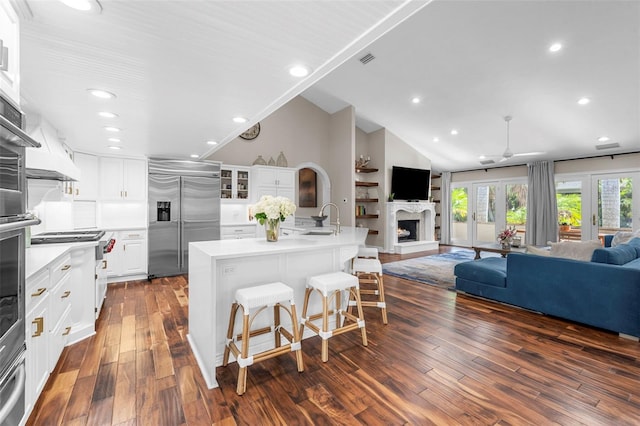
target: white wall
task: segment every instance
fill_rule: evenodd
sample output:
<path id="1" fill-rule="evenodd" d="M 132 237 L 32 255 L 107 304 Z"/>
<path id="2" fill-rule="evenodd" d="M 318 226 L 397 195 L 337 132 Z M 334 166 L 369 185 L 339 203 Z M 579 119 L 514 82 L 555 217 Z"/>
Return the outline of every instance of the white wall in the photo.
<path id="1" fill-rule="evenodd" d="M 340 209 L 341 224 L 345 226 L 355 226 L 355 180 L 354 176 L 355 156 L 355 109 L 350 106 L 331 115 L 330 132 L 330 138 L 327 150 L 332 160 L 326 169 L 331 179 L 331 199 Z M 330 215 L 331 221 L 336 221 L 332 211 Z"/>

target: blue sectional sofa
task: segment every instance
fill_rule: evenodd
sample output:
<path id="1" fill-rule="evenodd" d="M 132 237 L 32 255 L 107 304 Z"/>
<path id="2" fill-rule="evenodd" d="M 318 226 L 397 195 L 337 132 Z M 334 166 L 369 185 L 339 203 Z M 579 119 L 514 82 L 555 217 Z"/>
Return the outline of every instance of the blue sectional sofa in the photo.
<path id="1" fill-rule="evenodd" d="M 490 257 L 458 264 L 454 270 L 457 291 L 513 305 L 616 332 L 634 338 L 640 337 L 640 238 L 635 238 L 626 244 L 596 249 L 590 262 L 529 254 L 513 253 L 504 258 Z"/>

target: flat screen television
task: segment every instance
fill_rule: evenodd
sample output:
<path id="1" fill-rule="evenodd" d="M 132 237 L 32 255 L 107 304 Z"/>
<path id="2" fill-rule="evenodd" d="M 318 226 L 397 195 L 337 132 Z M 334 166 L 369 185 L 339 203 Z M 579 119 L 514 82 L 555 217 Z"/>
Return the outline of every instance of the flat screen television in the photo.
<path id="1" fill-rule="evenodd" d="M 394 193 L 394 199 L 399 200 L 407 200 L 414 201 L 423 200 L 428 200 L 430 185 L 430 170 L 393 166 L 392 173 L 391 192 Z"/>

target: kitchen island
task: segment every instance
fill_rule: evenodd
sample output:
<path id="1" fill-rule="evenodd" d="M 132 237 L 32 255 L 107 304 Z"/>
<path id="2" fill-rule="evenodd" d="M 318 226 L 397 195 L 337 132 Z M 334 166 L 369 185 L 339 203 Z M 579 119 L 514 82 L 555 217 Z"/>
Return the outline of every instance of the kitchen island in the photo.
<path id="1" fill-rule="evenodd" d="M 356 255 L 360 245 L 364 245 L 368 230 L 364 228 L 344 227 L 339 235 L 295 235 L 281 236 L 278 242 L 268 242 L 263 238 L 194 242 L 189 244 L 189 330 L 188 339 L 209 389 L 217 386 L 215 370 L 222 362 L 231 305 L 236 289 L 280 281 L 294 289 L 298 315 L 301 314 L 306 280 L 309 276 L 348 269 L 348 261 Z M 252 338 L 252 347 L 259 351 L 273 343 L 270 334 Z M 267 314 L 260 315 L 253 326 L 258 327 L 269 324 L 272 310 Z M 316 299 L 317 304 L 310 305 L 310 313 L 321 309 L 320 298 Z M 290 327 L 283 317 L 283 326 Z M 313 334 L 305 334 L 304 338 Z"/>

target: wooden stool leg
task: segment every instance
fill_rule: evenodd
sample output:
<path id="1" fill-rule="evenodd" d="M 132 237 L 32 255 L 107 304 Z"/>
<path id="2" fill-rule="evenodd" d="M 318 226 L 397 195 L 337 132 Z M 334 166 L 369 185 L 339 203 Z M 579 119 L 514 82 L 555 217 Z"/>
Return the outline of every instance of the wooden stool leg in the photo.
<path id="1" fill-rule="evenodd" d="M 321 358 L 323 362 L 328 362 L 328 339 L 326 335 L 328 332 L 328 324 L 329 320 L 328 319 L 329 305 L 328 301 L 329 297 L 328 295 L 322 297 L 323 308 L 323 312 L 322 316 L 323 320 L 322 325 L 322 330 L 325 335 L 325 337 L 322 337 L 322 353 Z"/>
<path id="2" fill-rule="evenodd" d="M 227 366 L 228 364 L 230 352 L 230 343 L 233 339 L 234 327 L 235 319 L 238 308 L 238 304 L 234 302 L 231 309 L 229 322 L 227 334 L 227 342 L 225 346 L 223 358 L 223 366 Z"/>
<path id="3" fill-rule="evenodd" d="M 363 310 L 361 302 L 360 291 L 358 287 L 356 287 L 351 290 L 354 291 L 354 295 L 356 300 L 356 305 L 358 313 L 358 318 L 363 321 L 364 321 L 364 317 Z M 362 341 L 363 346 L 368 346 L 368 344 L 366 332 L 366 326 L 361 327 Z"/>
<path id="4" fill-rule="evenodd" d="M 249 336 L 250 335 L 249 326 L 250 324 L 248 312 L 243 312 L 243 319 L 242 342 L 241 357 L 243 361 L 248 358 Z M 237 387 L 237 395 L 243 395 L 246 389 L 247 373 L 247 365 L 239 367 L 239 371 Z"/>
<path id="5" fill-rule="evenodd" d="M 301 320 L 299 335 L 300 333 L 300 338 L 302 338 L 304 330 L 305 319 L 307 318 L 307 313 L 309 301 L 310 294 L 312 290 L 311 288 L 306 288 L 305 290 L 305 294 L 303 303 L 302 318 L 302 322 Z"/>
<path id="6" fill-rule="evenodd" d="M 280 303 L 276 303 L 273 308 L 274 312 L 274 329 L 275 347 L 277 348 L 281 346 L 281 335 L 279 331 L 280 321 Z"/>
<path id="7" fill-rule="evenodd" d="M 382 274 L 376 274 L 378 283 L 379 301 L 382 307 L 382 309 L 381 307 L 383 323 L 388 325 L 387 311 L 384 293 L 384 289 L 383 276 Z"/>
<path id="8" fill-rule="evenodd" d="M 292 299 L 290 304 L 291 308 L 292 325 L 293 335 L 293 343 L 301 343 L 301 336 L 298 328 L 297 319 L 297 315 L 295 305 Z M 304 372 L 304 366 L 302 354 L 302 350 L 300 348 L 295 351 L 296 353 L 297 368 L 299 372 Z"/>

